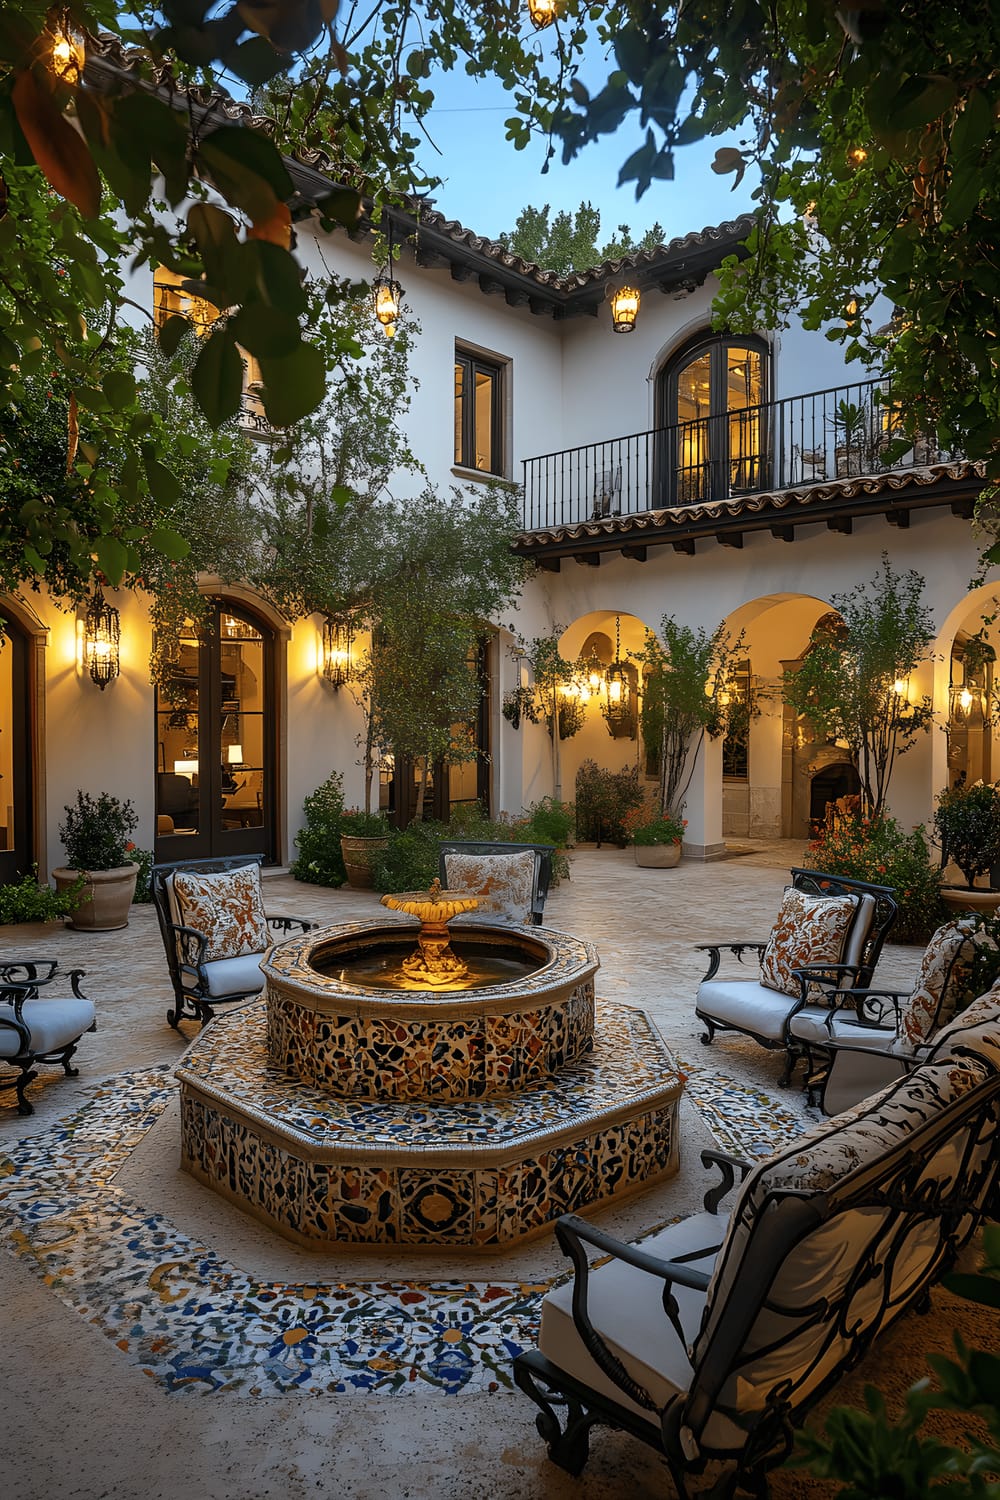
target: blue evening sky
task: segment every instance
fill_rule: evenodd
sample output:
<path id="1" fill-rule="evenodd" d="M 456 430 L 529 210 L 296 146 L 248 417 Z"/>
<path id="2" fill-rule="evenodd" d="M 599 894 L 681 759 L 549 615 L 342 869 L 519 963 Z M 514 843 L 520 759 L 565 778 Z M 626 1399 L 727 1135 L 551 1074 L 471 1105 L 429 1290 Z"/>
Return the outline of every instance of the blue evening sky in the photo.
<path id="1" fill-rule="evenodd" d="M 429 131 L 441 155 L 424 143 L 424 167 L 444 180 L 433 196 L 438 211 L 480 234 L 493 238 L 514 226 L 519 211 L 528 204 L 573 210 L 588 199 L 601 213 L 601 236 L 609 239 L 619 222 L 628 224 L 637 237 L 657 220 L 662 224 L 667 239 L 729 220 L 752 208 L 750 174 L 734 192 L 731 177 L 716 176 L 710 165 L 718 146 L 736 144 L 735 139 L 715 139 L 676 151 L 674 181 L 655 182 L 637 203 L 634 183 L 616 187 L 620 166 L 643 140 L 636 124 L 628 121 L 617 134 L 587 146 L 574 162 L 564 167 L 557 154 L 543 177 L 544 146 L 540 139 L 520 153 L 505 139 L 504 121 L 513 113 L 512 99 L 499 84 L 470 80 L 466 75 L 436 75 L 432 84 L 437 102 L 429 118 Z"/>

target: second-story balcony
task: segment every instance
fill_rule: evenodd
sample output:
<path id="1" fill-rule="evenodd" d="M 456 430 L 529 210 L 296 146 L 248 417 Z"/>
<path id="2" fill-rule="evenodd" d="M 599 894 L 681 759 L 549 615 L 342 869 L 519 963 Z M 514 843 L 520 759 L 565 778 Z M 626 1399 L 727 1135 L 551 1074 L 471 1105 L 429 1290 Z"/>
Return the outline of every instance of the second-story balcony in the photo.
<path id="1" fill-rule="evenodd" d="M 642 556 L 645 545 L 671 542 L 678 551 L 693 552 L 696 536 L 713 534 L 727 545 L 741 546 L 745 530 L 767 528 L 784 540 L 792 540 L 795 523 L 823 523 L 845 532 L 860 508 L 882 510 L 893 524 L 907 526 L 911 509 L 942 502 L 969 516 L 982 474 L 958 455 L 942 455 L 928 438 L 907 439 L 901 413 L 887 381 L 873 379 L 718 414 L 531 458 L 524 463 L 523 531 L 517 549 L 544 562 L 565 554 L 596 563 L 600 552 L 618 546 L 629 556 Z"/>

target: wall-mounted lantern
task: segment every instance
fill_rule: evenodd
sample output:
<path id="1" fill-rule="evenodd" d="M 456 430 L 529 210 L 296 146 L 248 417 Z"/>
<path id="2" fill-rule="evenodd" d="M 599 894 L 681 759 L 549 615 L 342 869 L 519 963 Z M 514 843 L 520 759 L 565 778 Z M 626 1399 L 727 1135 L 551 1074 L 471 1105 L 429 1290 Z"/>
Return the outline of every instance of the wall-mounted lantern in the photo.
<path id="1" fill-rule="evenodd" d="M 351 681 L 351 649 L 353 641 L 353 632 L 350 620 L 328 616 L 325 620 L 321 631 L 320 670 L 323 679 L 336 690 Z"/>
<path id="2" fill-rule="evenodd" d="M 102 691 L 120 672 L 120 614 L 116 608 L 105 601 L 101 588 L 97 586 L 87 609 L 83 629 L 83 667 Z"/>
<path id="3" fill-rule="evenodd" d="M 616 332 L 626 333 L 634 330 L 641 300 L 639 289 L 626 285 L 615 289 L 609 289 L 608 295 L 613 327 Z"/>
<path id="4" fill-rule="evenodd" d="M 63 83 L 74 86 L 78 84 L 84 71 L 86 56 L 84 42 L 70 27 L 66 16 L 59 22 L 49 22 L 48 35 L 51 39 L 48 64 L 53 74 Z"/>

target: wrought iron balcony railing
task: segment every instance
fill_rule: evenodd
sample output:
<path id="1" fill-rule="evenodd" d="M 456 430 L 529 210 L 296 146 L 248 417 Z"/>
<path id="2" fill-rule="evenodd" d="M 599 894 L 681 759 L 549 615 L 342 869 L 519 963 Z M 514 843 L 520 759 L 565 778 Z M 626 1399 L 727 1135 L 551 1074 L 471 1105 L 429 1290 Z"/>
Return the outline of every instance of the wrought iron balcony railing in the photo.
<path id="1" fill-rule="evenodd" d="M 943 458 L 928 438 L 905 439 L 901 414 L 888 382 L 874 379 L 692 420 L 664 428 L 543 455 L 524 461 L 524 531 L 574 525 L 612 515 L 631 515 L 774 490 L 783 490 L 845 478 L 925 465 Z"/>

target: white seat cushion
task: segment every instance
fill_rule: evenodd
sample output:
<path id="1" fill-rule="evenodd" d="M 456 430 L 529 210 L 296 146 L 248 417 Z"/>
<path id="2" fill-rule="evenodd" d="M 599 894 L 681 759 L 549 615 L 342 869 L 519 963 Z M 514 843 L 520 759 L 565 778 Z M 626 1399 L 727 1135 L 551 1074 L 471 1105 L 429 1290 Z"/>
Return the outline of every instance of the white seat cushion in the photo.
<path id="1" fill-rule="evenodd" d="M 588 1305 L 590 1320 L 632 1377 L 647 1390 L 660 1407 L 690 1384 L 692 1367 L 662 1306 L 663 1281 L 646 1272 L 614 1258 L 590 1274 Z M 550 1361 L 658 1427 L 658 1416 L 636 1404 L 600 1370 L 582 1343 L 572 1317 L 573 1284 L 570 1280 L 552 1291 L 544 1298 L 538 1348 Z M 711 1275 L 717 1250 L 726 1231 L 726 1217 L 704 1212 L 669 1226 L 641 1242 L 641 1250 L 665 1259 L 675 1259 L 701 1250 L 705 1253 L 685 1263 Z M 706 1298 L 702 1292 L 678 1286 L 674 1290 L 687 1346 L 696 1338 Z"/>
<path id="2" fill-rule="evenodd" d="M 205 980 L 209 997 L 219 998 L 244 994 L 250 996 L 258 993 L 264 988 L 265 980 L 259 965 L 265 953 L 257 953 L 205 963 L 201 967 Z M 180 971 L 183 987 L 191 989 L 196 988 L 196 981 L 189 972 Z"/>
<path id="3" fill-rule="evenodd" d="M 836 1045 L 888 1053 L 897 1050 L 900 1041 L 892 1024 L 885 1029 L 859 1025 L 853 1008 L 844 1007 L 832 1012 L 826 1006 L 810 1005 L 795 1013 L 790 1020 L 788 1030 L 790 1036 L 809 1045 L 822 1047 Z"/>
<path id="4" fill-rule="evenodd" d="M 78 1039 L 94 1023 L 96 1012 L 91 1000 L 73 997 L 63 999 L 53 998 L 26 1000 L 22 1008 L 22 1018 L 31 1033 L 30 1051 L 40 1054 L 59 1051 Z M 20 1054 L 21 1046 L 17 1032 L 6 1027 L 0 1027 L 0 1057 L 12 1057 Z M 0 1003 L 0 1016 L 14 1019 L 13 1006 Z"/>
<path id="5" fill-rule="evenodd" d="M 764 986 L 754 980 L 715 979 L 701 982 L 697 993 L 696 1008 L 698 1014 L 709 1018 L 724 1026 L 729 1025 L 768 1040 L 783 1042 L 787 1022 L 796 1002 L 786 994 Z"/>

